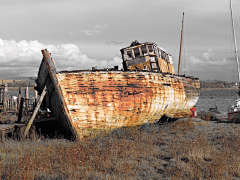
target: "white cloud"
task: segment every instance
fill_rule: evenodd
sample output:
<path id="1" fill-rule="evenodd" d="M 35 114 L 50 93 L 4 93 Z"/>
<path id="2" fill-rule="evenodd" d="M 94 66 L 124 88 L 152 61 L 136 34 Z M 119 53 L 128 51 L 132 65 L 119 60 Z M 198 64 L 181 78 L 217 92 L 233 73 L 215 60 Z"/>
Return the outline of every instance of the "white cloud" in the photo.
<path id="1" fill-rule="evenodd" d="M 94 36 L 98 34 L 100 34 L 100 29 L 105 29 L 109 27 L 109 25 L 107 24 L 97 24 L 93 27 L 95 28 L 91 30 L 82 30 L 83 33 L 88 36 Z"/>
<path id="2" fill-rule="evenodd" d="M 212 55 L 211 52 L 212 54 L 212 49 L 211 48 L 207 51 L 209 52 L 203 53 L 203 57 L 208 60 L 210 59 L 210 55 Z"/>
<path id="3" fill-rule="evenodd" d="M 80 51 L 79 47 L 74 44 L 70 44 L 52 45 L 46 45 L 41 43 L 36 40 L 32 41 L 26 41 L 24 40 L 17 42 L 13 40 L 9 41 L 0 39 L 0 63 L 1 71 L 0 75 L 9 74 L 10 77 L 12 73 L 17 75 L 26 76 L 36 76 L 42 58 L 41 49 L 47 49 L 51 53 L 54 60 L 56 64 L 58 70 L 74 70 L 91 69 L 92 67 L 105 68 L 111 68 L 117 64 L 122 69 L 122 61 L 120 57 L 113 57 L 113 59 L 109 61 L 107 60 L 100 60 L 92 59 L 87 56 Z"/>
<path id="4" fill-rule="evenodd" d="M 193 56 L 191 56 L 189 57 L 190 63 L 191 64 L 198 64 L 203 63 L 203 60 L 198 59 Z"/>
<path id="5" fill-rule="evenodd" d="M 74 33 L 70 32 L 67 32 L 69 35 L 74 36 Z"/>
<path id="6" fill-rule="evenodd" d="M 227 65 L 229 63 L 227 59 L 225 58 L 224 58 L 220 60 L 214 60 L 210 59 L 206 60 L 198 59 L 193 56 L 191 56 L 189 57 L 190 61 L 190 65 L 191 64 L 206 65 L 204 66 L 207 67 L 213 65 L 218 65 L 222 66 L 223 65 Z"/>
<path id="7" fill-rule="evenodd" d="M 203 53 L 202 54 L 202 58 L 199 58 L 199 59 L 193 56 L 191 56 L 189 57 L 190 61 L 190 64 L 194 64 L 201 65 L 207 67 L 214 65 L 215 66 L 219 66 L 226 65 L 228 64 L 230 60 L 228 60 L 225 58 L 223 58 L 224 54 L 221 51 L 217 50 L 213 51 L 212 47 L 211 49 L 210 47 L 207 52 Z M 214 57 L 214 59 L 212 58 L 210 57 Z"/>
<path id="8" fill-rule="evenodd" d="M 94 36 L 101 33 L 100 32 L 99 30 L 82 30 L 83 33 L 88 36 Z"/>
<path id="9" fill-rule="evenodd" d="M 214 65 L 227 65 L 229 63 L 226 58 L 224 58 L 220 61 L 212 60 L 208 61 L 209 64 Z"/>

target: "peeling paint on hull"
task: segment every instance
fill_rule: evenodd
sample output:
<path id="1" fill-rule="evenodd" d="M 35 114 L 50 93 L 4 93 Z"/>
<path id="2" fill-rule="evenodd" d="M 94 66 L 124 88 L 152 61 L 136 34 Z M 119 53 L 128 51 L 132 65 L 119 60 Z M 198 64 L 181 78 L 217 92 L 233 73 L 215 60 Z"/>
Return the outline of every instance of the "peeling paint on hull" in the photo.
<path id="1" fill-rule="evenodd" d="M 44 99 L 47 105 L 55 116 L 63 126 L 74 134 L 78 138 L 91 136 L 92 131 L 108 131 L 116 128 L 128 126 L 136 126 L 145 123 L 152 123 L 157 121 L 164 115 L 171 117 L 183 117 L 191 114 L 190 110 L 196 103 L 199 97 L 199 88 L 200 90 L 199 80 L 195 78 L 185 77 L 162 73 L 150 72 L 96 71 L 59 72 L 54 74 L 54 70 L 50 69 L 52 65 L 46 65 L 51 63 L 52 59 L 44 58 L 41 64 L 38 76 L 37 88 L 40 93 L 45 84 L 50 81 L 53 83 L 52 88 L 50 83 L 48 83 L 48 96 Z M 62 105 L 57 107 L 57 103 Z M 45 70 L 48 66 L 48 71 Z"/>

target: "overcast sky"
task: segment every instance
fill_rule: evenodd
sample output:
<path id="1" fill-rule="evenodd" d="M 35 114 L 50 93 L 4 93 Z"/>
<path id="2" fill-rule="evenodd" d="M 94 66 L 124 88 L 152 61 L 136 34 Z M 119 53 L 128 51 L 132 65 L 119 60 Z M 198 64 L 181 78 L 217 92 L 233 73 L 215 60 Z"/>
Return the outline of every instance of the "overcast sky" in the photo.
<path id="1" fill-rule="evenodd" d="M 154 42 L 173 56 L 175 70 L 177 73 L 182 16 L 185 11 L 184 28 L 184 34 L 182 64 L 182 74 L 191 75 L 198 77 L 202 80 L 211 79 L 227 80 L 232 81 L 236 76 L 236 64 L 234 60 L 234 52 L 230 14 L 229 0 L 141 0 L 40 0 L 0 0 L 0 17 L 1 21 L 0 36 L 0 78 L 23 76 L 37 76 L 38 69 L 42 58 L 41 49 L 47 48 L 52 54 L 52 56 L 56 63 L 58 70 L 90 69 L 94 66 L 101 67 L 113 67 L 115 64 L 121 66 L 121 58 L 119 50 L 130 45 L 133 40 L 137 40 L 140 42 Z M 232 0 L 236 34 L 239 48 L 240 48 L 240 0 Z"/>

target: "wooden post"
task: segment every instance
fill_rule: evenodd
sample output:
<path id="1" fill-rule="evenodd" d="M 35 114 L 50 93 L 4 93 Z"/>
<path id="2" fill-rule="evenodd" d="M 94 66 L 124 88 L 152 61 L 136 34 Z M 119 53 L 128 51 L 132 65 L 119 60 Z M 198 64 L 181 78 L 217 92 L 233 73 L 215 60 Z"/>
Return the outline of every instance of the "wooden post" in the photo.
<path id="1" fill-rule="evenodd" d="M 183 11 L 182 25 L 181 38 L 180 46 L 179 57 L 178 71 L 178 76 L 180 74 L 180 70 L 181 58 L 182 42 L 183 34 L 184 18 L 184 13 Z"/>
<path id="2" fill-rule="evenodd" d="M 34 105 L 33 108 L 34 106 L 33 110 L 33 112 L 37 104 L 37 91 L 35 90 L 34 103 L 33 103 Z"/>
<path id="3" fill-rule="evenodd" d="M 0 140 L 1 138 L 1 142 L 4 142 L 5 140 L 5 132 L 3 130 L 1 133 Z"/>
<path id="4" fill-rule="evenodd" d="M 40 98 L 35 109 L 31 118 L 30 121 L 29 121 L 24 133 L 24 136 L 25 138 L 29 130 L 36 115 L 38 111 L 38 109 L 39 109 L 42 102 L 46 93 L 47 87 L 45 86 L 43 90 Z"/>
<path id="5" fill-rule="evenodd" d="M 22 112 L 24 99 L 22 96 L 20 103 L 19 111 L 17 123 L 21 123 L 22 116 Z"/>
<path id="6" fill-rule="evenodd" d="M 11 107 L 11 106 L 10 103 L 11 105 L 11 100 L 9 99 L 7 99 L 7 110 L 9 111 Z"/>
<path id="7" fill-rule="evenodd" d="M 37 100 L 37 91 L 35 89 L 35 94 L 34 99 L 35 97 L 35 103 Z"/>
<path id="8" fill-rule="evenodd" d="M 8 104 L 7 105 L 8 95 L 8 91 L 7 84 L 4 85 L 4 90 L 3 103 L 3 114 L 5 114 L 6 113 Z"/>
<path id="9" fill-rule="evenodd" d="M 19 92 L 18 97 L 17 106 L 18 112 L 20 110 L 20 106 L 21 98 L 21 85 L 19 85 Z"/>
<path id="10" fill-rule="evenodd" d="M 13 95 L 11 95 L 10 105 L 10 109 L 12 112 L 13 108 Z"/>
<path id="11" fill-rule="evenodd" d="M 25 92 L 25 99 L 29 99 L 28 87 L 26 87 Z"/>
<path id="12" fill-rule="evenodd" d="M 0 89 L 0 103 L 3 103 L 4 89 L 4 88 L 1 84 Z"/>
<path id="13" fill-rule="evenodd" d="M 29 103 L 27 102 L 29 102 L 29 98 L 28 87 L 26 87 L 25 92 L 25 103 L 27 111 L 28 113 L 28 107 Z"/>

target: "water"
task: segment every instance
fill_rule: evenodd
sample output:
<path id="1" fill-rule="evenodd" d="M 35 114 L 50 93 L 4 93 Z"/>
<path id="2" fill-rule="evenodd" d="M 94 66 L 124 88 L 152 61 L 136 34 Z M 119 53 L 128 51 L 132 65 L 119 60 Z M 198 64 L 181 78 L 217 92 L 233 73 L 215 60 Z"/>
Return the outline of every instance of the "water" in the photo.
<path id="1" fill-rule="evenodd" d="M 12 95 L 18 97 L 19 91 L 15 91 L 9 90 L 8 93 L 8 97 L 10 100 L 11 96 Z M 33 99 L 35 95 L 35 91 L 29 91 L 29 96 L 30 102 L 28 103 L 33 103 L 34 99 Z M 21 97 L 25 97 L 25 91 L 21 91 Z"/>
<path id="2" fill-rule="evenodd" d="M 219 111 L 224 114 L 228 113 L 227 112 L 228 106 L 232 104 L 234 100 L 235 100 L 238 98 L 236 92 L 239 90 L 237 89 L 211 89 L 207 90 L 201 90 L 200 93 L 200 97 L 196 105 L 197 109 L 197 112 L 202 111 L 208 111 L 209 109 L 209 108 L 217 106 Z M 9 91 L 9 97 L 10 99 L 11 95 L 18 96 L 19 91 Z M 34 91 L 29 91 L 29 96 L 30 98 L 34 97 Z M 26 96 L 25 95 L 24 91 L 21 92 L 22 97 Z"/>
<path id="3" fill-rule="evenodd" d="M 9 90 L 8 92 L 8 96 L 10 99 L 11 95 L 18 97 L 19 91 L 13 91 Z M 30 91 L 29 89 L 29 98 L 30 98 L 34 97 L 35 93 L 34 91 Z M 21 97 L 25 97 L 25 91 L 21 91 Z"/>
<path id="4" fill-rule="evenodd" d="M 200 97 L 196 105 L 197 109 L 197 112 L 202 111 L 208 111 L 209 109 L 209 108 L 217 106 L 218 110 L 222 113 L 225 114 L 227 113 L 228 106 L 232 104 L 234 100 L 236 100 L 238 97 L 236 93 L 239 90 L 237 89 L 211 89 L 207 90 L 201 90 L 200 93 Z"/>

